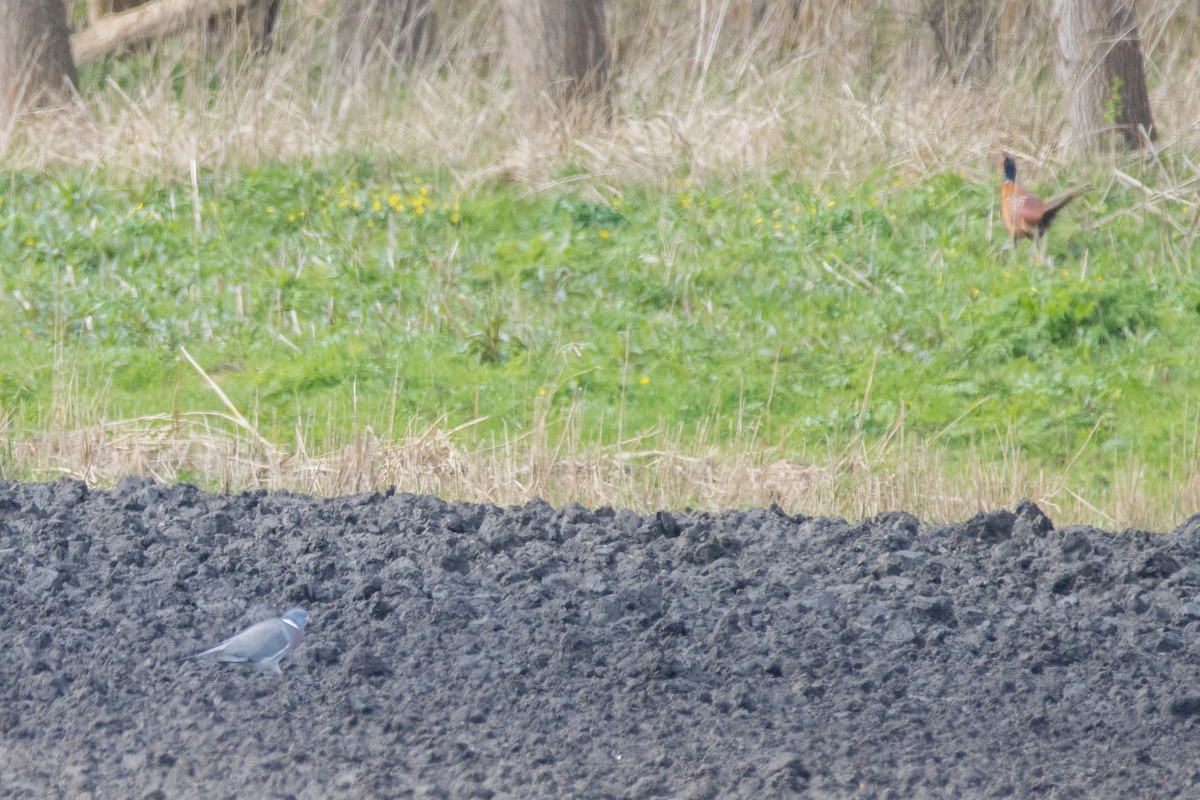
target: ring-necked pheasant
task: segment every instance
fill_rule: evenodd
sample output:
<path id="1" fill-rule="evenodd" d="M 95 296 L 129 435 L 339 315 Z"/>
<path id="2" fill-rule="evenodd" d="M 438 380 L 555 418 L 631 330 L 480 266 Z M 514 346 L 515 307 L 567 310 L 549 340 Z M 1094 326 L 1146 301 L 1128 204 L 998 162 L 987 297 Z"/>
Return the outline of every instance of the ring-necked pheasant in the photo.
<path id="1" fill-rule="evenodd" d="M 1016 163 L 1012 155 L 1003 152 L 1004 180 L 1001 187 L 1001 215 L 1006 228 L 1012 236 L 1015 248 L 1022 238 L 1036 239 L 1044 234 L 1062 208 L 1069 202 L 1087 191 L 1087 187 L 1076 188 L 1045 201 L 1016 182 Z"/>

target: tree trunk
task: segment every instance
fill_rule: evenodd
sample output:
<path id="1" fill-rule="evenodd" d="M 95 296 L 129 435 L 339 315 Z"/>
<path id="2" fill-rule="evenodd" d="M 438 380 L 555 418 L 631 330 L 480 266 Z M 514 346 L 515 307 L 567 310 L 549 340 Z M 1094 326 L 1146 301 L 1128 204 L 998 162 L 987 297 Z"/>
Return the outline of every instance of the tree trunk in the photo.
<path id="1" fill-rule="evenodd" d="M 144 4 L 150 0 L 87 0 L 87 15 L 89 25 L 94 23 L 102 17 L 123 12 Z"/>
<path id="2" fill-rule="evenodd" d="M 0 120 L 6 119 L 55 95 L 63 93 L 76 78 L 63 0 L 0 0 L 0 84 Z"/>
<path id="3" fill-rule="evenodd" d="M 605 20 L 604 0 L 501 0 L 505 16 L 509 56 L 520 118 L 525 126 L 542 127 L 569 117 L 594 116 L 607 121 L 611 119 L 612 105 Z"/>
<path id="4" fill-rule="evenodd" d="M 957 82 L 970 78 L 986 78 L 992 70 L 995 54 L 995 26 L 998 9 L 997 0 L 922 0 L 922 15 L 933 36 L 936 69 Z"/>
<path id="5" fill-rule="evenodd" d="M 232 49 L 236 51 L 266 53 L 271 49 L 274 27 L 277 20 L 281 0 L 250 0 L 236 6 L 230 14 L 210 17 L 208 27 L 212 45 L 219 49 Z"/>
<path id="6" fill-rule="evenodd" d="M 1142 148 L 1154 134 L 1136 16 L 1132 0 L 1054 0 L 1058 47 L 1058 71 L 1068 99 L 1068 121 L 1076 140 L 1087 147 L 1118 136 L 1131 148 Z"/>
<path id="7" fill-rule="evenodd" d="M 341 0 L 336 37 L 339 58 L 348 70 L 356 72 L 367 70 L 378 64 L 385 66 L 411 63 L 427 52 L 432 43 L 435 29 L 435 18 L 428 0 Z"/>
<path id="8" fill-rule="evenodd" d="M 913 89 L 923 89 L 940 79 L 947 78 L 956 83 L 989 77 L 995 65 L 996 49 L 995 42 L 998 14 L 1003 0 L 892 0 L 891 5 L 902 39 L 894 71 Z"/>

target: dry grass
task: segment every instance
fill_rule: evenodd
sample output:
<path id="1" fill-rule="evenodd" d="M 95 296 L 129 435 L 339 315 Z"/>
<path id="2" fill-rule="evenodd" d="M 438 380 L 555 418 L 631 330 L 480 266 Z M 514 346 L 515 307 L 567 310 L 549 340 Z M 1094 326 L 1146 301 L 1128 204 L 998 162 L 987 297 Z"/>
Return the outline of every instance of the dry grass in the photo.
<path id="1" fill-rule="evenodd" d="M 451 428 L 445 419 L 400 431 L 363 421 L 350 441 L 339 441 L 325 430 L 296 428 L 291 445 L 270 441 L 223 396 L 213 400 L 227 411 L 162 414 L 122 420 L 107 420 L 102 397 L 81 398 L 71 390 L 77 382 L 66 373 L 50 413 L 59 423 L 38 427 L 50 433 L 21 433 L 0 420 L 0 473 L 44 480 L 69 477 L 107 488 L 129 474 L 150 476 L 163 483 L 186 481 L 229 492 L 261 488 L 325 495 L 356 493 L 394 486 L 399 491 L 505 505 L 541 498 L 558 505 L 574 502 L 652 511 L 662 508 L 717 511 L 777 504 L 789 512 L 861 518 L 896 509 L 914 512 L 927 524 L 962 520 L 982 510 L 1012 507 L 1024 496 L 1036 501 L 1057 523 L 1169 531 L 1200 505 L 1200 480 L 1194 451 L 1178 454 L 1185 471 L 1168 497 L 1150 493 L 1141 465 L 1132 458 L 1103 498 L 1089 498 L 1069 481 L 1070 469 L 1051 475 L 1031 467 L 1011 429 L 963 452 L 949 452 L 934 440 L 907 436 L 903 419 L 898 419 L 887 436 L 869 445 L 857 433 L 809 460 L 780 444 L 760 442 L 753 420 L 733 447 L 706 443 L 703 435 L 682 442 L 660 427 L 606 447 L 587 443 L 570 407 L 548 421 L 543 406 L 530 433 L 497 441 L 473 436 L 474 420 Z"/>
<path id="2" fill-rule="evenodd" d="M 851 181 L 885 169 L 909 176 L 946 168 L 983 167 L 985 155 L 1002 146 L 1039 159 L 1061 158 L 1071 150 L 1052 73 L 1047 3 L 1002 2 L 997 60 L 992 79 L 957 83 L 930 74 L 921 26 L 883 0 L 803 2 L 801 18 L 754 30 L 736 13 L 743 4 L 726 0 L 612 0 L 610 24 L 618 85 L 619 121 L 607 129 L 567 130 L 533 138 L 513 120 L 496 4 L 441 0 L 441 37 L 431 59 L 391 82 L 339 77 L 333 63 L 327 3 L 297 2 L 282 22 L 276 49 L 258 61 L 194 56 L 188 44 L 168 43 L 156 57 L 159 68 L 127 92 L 111 80 L 80 98 L 68 113 L 42 113 L 0 133 L 0 164 L 36 169 L 66 166 L 113 170 L 144 178 L 187 180 L 194 168 L 232 172 L 257 162 L 364 152 L 450 174 L 461 187 L 494 180 L 516 180 L 536 190 L 559 185 L 568 166 L 573 184 L 611 190 L 627 185 L 670 186 L 682 178 L 750 182 L 779 174 L 798 181 Z M 930 521 L 954 520 L 1030 496 L 1061 524 L 1074 521 L 1164 529 L 1177 525 L 1179 509 L 1200 507 L 1200 475 L 1181 467 L 1175 497 L 1147 497 L 1139 466 L 1133 460 L 1103 502 L 1082 496 L 1060 478 L 1032 471 L 1007 432 L 962 457 L 904 435 L 903 420 L 881 444 L 840 443 L 816 466 L 784 456 L 782 447 L 754 441 L 718 450 L 653 432 L 605 449 L 588 446 L 570 429 L 552 442 L 544 425 L 527 436 L 499 442 L 477 442 L 469 430 L 436 425 L 380 437 L 365 422 L 353 442 L 324 441 L 317 431 L 297 431 L 295 447 L 268 442 L 230 411 L 107 421 L 100 400 L 76 396 L 70 365 L 62 366 L 46 435 L 0 430 L 6 473 L 44 477 L 70 475 L 103 485 L 134 472 L 164 480 L 197 479 L 231 490 L 262 486 L 331 495 L 394 484 L 400 490 L 499 503 L 545 500 L 648 509 L 689 505 L 709 509 L 778 503 L 789 510 L 857 517 L 903 507 Z M 1200 143 L 1200 53 L 1195 42 L 1198 10 L 1182 0 L 1151 0 L 1138 4 L 1152 87 L 1151 100 L 1164 148 L 1194 151 Z M 181 91 L 169 76 L 180 65 L 185 76 Z M 1194 464 L 1194 454 L 1180 453 L 1179 464 Z"/>
<path id="3" fill-rule="evenodd" d="M 910 510 L 930 524 L 964 519 L 981 510 L 1013 506 L 1023 496 L 1035 500 L 1059 525 L 1085 523 L 1110 528 L 1131 527 L 1167 531 L 1182 522 L 1178 509 L 1200 507 L 1200 481 L 1195 475 L 1170 498 L 1147 496 L 1140 467 L 1134 462 L 1118 478 L 1109 498 L 1093 503 L 1058 477 L 1030 471 L 1013 449 L 997 462 L 990 446 L 971 453 L 962 469 L 961 458 L 926 442 L 899 442 L 868 448 L 855 441 L 840 456 L 815 464 L 781 456 L 781 449 L 695 448 L 653 433 L 612 447 L 581 447 L 572 441 L 543 442 L 532 436 L 492 444 L 472 442 L 463 430 L 434 425 L 385 442 L 368 431 L 349 443 L 312 454 L 269 449 L 237 428 L 229 416 L 214 412 L 175 416 L 161 415 L 100 423 L 85 428 L 26 437 L 0 435 L 7 462 L 5 471 L 47 480 L 65 476 L 108 487 L 127 474 L 147 475 L 165 483 L 199 480 L 206 487 L 233 492 L 262 487 L 328 496 L 394 487 L 401 491 L 504 505 L 541 498 L 555 504 L 626 507 L 642 511 L 687 507 L 713 511 L 777 504 L 789 512 L 863 518 L 888 510 Z"/>
<path id="4" fill-rule="evenodd" d="M 147 72 L 128 93 L 111 80 L 79 99 L 73 113 L 36 115 L 14 130 L 0 131 L 0 155 L 7 163 L 41 169 L 61 164 L 93 166 L 184 179 L 194 163 L 205 169 L 234 170 L 249 163 L 365 152 L 451 172 L 464 185 L 501 176 L 538 187 L 570 165 L 579 182 L 659 185 L 683 176 L 750 181 L 781 173 L 802 180 L 854 180 L 883 168 L 911 172 L 978 163 L 1000 145 L 1039 158 L 1064 156 L 1070 149 L 1052 66 L 1052 21 L 1044 4 L 1000 0 L 996 63 L 990 79 L 954 82 L 932 73 L 928 27 L 903 9 L 913 3 L 878 0 L 805 2 L 796 21 L 773 4 L 769 23 L 753 29 L 739 13 L 742 0 L 702 0 L 698 15 L 691 0 L 617 0 L 610 5 L 610 27 L 618 89 L 619 121 L 608 129 L 565 129 L 532 138 L 513 118 L 497 4 L 442 0 L 439 43 L 426 62 L 380 83 L 379 70 L 347 77 L 338 71 L 331 44 L 330 5 L 314 0 L 293 4 L 280 26 L 275 51 L 260 60 L 196 56 L 191 43 L 168 42 L 156 56 L 157 72 Z M 1193 148 L 1200 140 L 1200 65 L 1195 46 L 1196 10 L 1181 0 L 1139 3 L 1156 119 L 1165 144 Z M 185 74 L 182 90 L 171 74 Z"/>

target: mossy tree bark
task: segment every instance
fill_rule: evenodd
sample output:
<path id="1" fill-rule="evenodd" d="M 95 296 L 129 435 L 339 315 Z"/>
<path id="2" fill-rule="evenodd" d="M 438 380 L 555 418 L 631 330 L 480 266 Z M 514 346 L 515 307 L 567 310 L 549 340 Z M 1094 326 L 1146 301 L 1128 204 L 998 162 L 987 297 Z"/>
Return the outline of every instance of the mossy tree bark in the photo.
<path id="1" fill-rule="evenodd" d="M 1068 99 L 1068 121 L 1075 138 L 1083 146 L 1092 147 L 1115 138 L 1134 149 L 1144 147 L 1154 135 L 1136 14 L 1132 0 L 1055 0 L 1054 9 L 1058 47 L 1058 71 Z"/>

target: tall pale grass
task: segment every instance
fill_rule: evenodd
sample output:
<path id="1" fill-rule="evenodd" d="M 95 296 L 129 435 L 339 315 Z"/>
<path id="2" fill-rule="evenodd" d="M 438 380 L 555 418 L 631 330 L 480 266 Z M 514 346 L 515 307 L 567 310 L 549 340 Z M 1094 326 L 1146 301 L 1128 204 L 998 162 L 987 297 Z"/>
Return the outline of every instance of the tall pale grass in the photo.
<path id="1" fill-rule="evenodd" d="M 1171 530 L 1200 506 L 1200 413 L 1181 421 L 1169 479 L 1149 482 L 1135 453 L 1111 477 L 1111 488 L 1098 497 L 1076 480 L 1070 467 L 1049 474 L 1024 455 L 1016 430 L 999 431 L 965 449 L 947 450 L 934 438 L 910 435 L 901 415 L 885 436 L 870 442 L 854 431 L 814 453 L 797 452 L 782 433 L 776 442 L 762 438 L 762 420 L 744 419 L 732 446 L 704 432 L 679 438 L 667 424 L 601 445 L 580 426 L 578 410 L 569 406 L 548 419 L 548 405 L 540 405 L 526 433 L 502 437 L 476 435 L 476 419 L 454 425 L 445 418 L 396 430 L 390 413 L 378 419 L 357 418 L 354 433 L 340 437 L 315 418 L 299 423 L 291 434 L 271 439 L 259 430 L 253 408 L 243 414 L 216 388 L 211 412 L 172 411 L 130 419 L 112 419 L 102 393 L 81 394 L 80 364 L 56 360 L 55 396 L 42 421 L 27 431 L 0 417 L 0 476 L 51 480 L 65 476 L 108 487 L 130 474 L 147 475 L 165 483 L 186 481 L 225 491 L 266 488 L 325 495 L 365 492 L 393 485 L 400 491 L 504 505 L 541 498 L 556 504 L 626 507 L 641 511 L 690 508 L 714 511 L 777 504 L 789 512 L 859 519 L 887 511 L 907 510 L 929 524 L 962 520 L 982 510 L 1012 507 L 1022 498 L 1034 499 L 1058 524 L 1089 524 L 1112 529 Z M 709 432 L 729 422 L 711 419 Z"/>
<path id="2" fill-rule="evenodd" d="M 1036 158 L 1064 157 L 1071 149 L 1053 69 L 1053 23 L 1046 4 L 1029 0 L 998 0 L 997 56 L 990 78 L 955 82 L 932 71 L 932 46 L 916 0 L 805 0 L 793 19 L 789 0 L 767 0 L 768 14 L 756 28 L 739 11 L 749 0 L 612 0 L 608 9 L 619 115 L 610 127 L 532 132 L 513 116 L 498 3 L 434 0 L 441 22 L 430 56 L 409 69 L 380 67 L 355 76 L 338 69 L 332 38 L 332 4 L 318 0 L 300 0 L 286 5 L 272 52 L 256 60 L 202 50 L 186 37 L 164 43 L 151 55 L 141 55 L 141 78 L 125 90 L 112 78 L 87 84 L 72 113 L 43 113 L 0 135 L 0 157 L 9 166 L 87 165 L 183 179 L 191 167 L 229 171 L 258 162 L 351 153 L 393 158 L 450 175 L 463 184 L 495 177 L 541 186 L 569 164 L 578 184 L 663 184 L 681 176 L 749 181 L 780 174 L 799 180 L 852 180 L 881 169 L 918 173 L 949 166 L 985 168 L 984 156 L 1002 146 Z M 1200 11 L 1183 0 L 1151 0 L 1138 4 L 1156 122 L 1165 146 L 1194 148 L 1200 138 L 1200 55 L 1196 41 Z"/>

